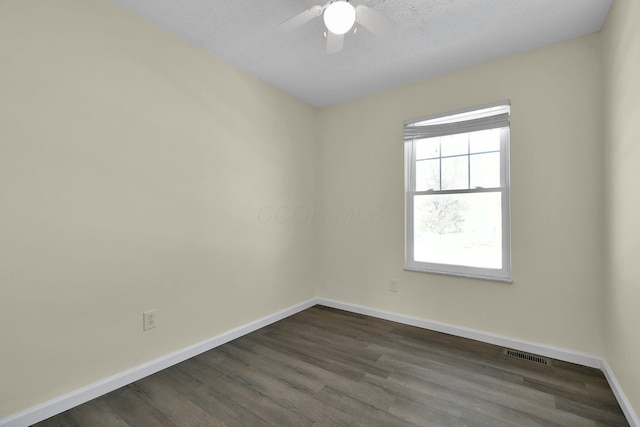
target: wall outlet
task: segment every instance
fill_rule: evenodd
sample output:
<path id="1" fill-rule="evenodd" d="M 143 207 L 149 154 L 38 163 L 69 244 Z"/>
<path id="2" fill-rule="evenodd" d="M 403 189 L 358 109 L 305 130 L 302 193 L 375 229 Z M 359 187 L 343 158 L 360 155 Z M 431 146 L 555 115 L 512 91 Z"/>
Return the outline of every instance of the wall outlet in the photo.
<path id="1" fill-rule="evenodd" d="M 154 309 L 155 310 L 151 310 L 143 312 L 143 331 L 145 331 L 156 328 L 156 310 Z"/>
<path id="2" fill-rule="evenodd" d="M 389 279 L 389 281 L 388 288 L 390 292 L 398 292 L 398 283 L 396 279 Z"/>

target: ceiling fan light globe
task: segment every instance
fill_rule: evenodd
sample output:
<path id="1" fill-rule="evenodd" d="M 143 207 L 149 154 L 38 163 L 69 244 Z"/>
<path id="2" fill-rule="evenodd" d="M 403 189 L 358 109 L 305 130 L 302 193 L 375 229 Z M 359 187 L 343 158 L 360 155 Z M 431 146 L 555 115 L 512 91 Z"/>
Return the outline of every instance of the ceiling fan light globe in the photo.
<path id="1" fill-rule="evenodd" d="M 355 22 L 356 16 L 355 8 L 349 3 L 345 1 L 338 1 L 332 3 L 325 9 L 323 19 L 328 30 L 335 34 L 339 35 L 344 34 L 352 28 Z"/>

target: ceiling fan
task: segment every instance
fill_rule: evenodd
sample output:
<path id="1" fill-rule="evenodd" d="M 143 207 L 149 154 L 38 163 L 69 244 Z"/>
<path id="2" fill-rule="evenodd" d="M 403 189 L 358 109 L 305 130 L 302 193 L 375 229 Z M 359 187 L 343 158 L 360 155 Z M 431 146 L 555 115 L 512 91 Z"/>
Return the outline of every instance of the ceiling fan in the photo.
<path id="1" fill-rule="evenodd" d="M 278 28 L 282 31 L 291 31 L 305 24 L 315 18 L 323 15 L 326 30 L 323 34 L 327 41 L 326 52 L 329 54 L 341 51 L 344 45 L 344 35 L 353 28 L 355 34 L 358 30 L 357 24 L 378 35 L 383 36 L 389 34 L 393 28 L 393 22 L 377 11 L 363 4 L 359 4 L 354 7 L 348 0 L 331 0 L 323 5 L 316 5 L 299 13 L 279 24 Z"/>

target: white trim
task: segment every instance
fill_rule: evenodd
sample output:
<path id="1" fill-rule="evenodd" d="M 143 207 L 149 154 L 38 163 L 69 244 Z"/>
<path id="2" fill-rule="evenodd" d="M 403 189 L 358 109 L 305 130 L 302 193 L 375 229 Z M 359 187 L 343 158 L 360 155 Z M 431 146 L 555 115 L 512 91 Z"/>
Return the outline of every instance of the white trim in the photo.
<path id="1" fill-rule="evenodd" d="M 496 107 L 511 105 L 511 100 L 508 98 L 501 101 L 477 106 L 473 107 L 467 107 L 450 111 L 445 113 L 438 113 L 422 117 L 412 119 L 404 120 L 403 123 L 405 125 L 409 125 L 420 122 L 427 121 L 443 117 L 452 116 L 466 113 L 479 110 L 483 110 Z"/>
<path id="2" fill-rule="evenodd" d="M 4 418 L 0 419 L 0 427 L 18 427 L 29 426 L 100 396 L 200 354 L 306 309 L 316 305 L 317 299 L 313 298 L 308 300 L 228 331 L 201 342 L 145 363 L 94 383 Z"/>
<path id="3" fill-rule="evenodd" d="M 509 163 L 510 127 L 509 123 L 510 111 L 509 102 L 486 108 L 479 107 L 470 111 L 465 120 L 454 120 L 459 114 L 442 114 L 426 121 L 429 122 L 438 121 L 438 124 L 421 124 L 404 121 L 405 160 L 405 268 L 413 271 L 458 276 L 511 283 L 510 214 L 510 189 Z M 436 198 L 443 195 L 455 194 L 461 196 L 480 193 L 500 193 L 501 215 L 501 264 L 499 268 L 435 262 L 431 260 L 417 260 L 415 256 L 415 240 L 418 230 L 414 229 L 417 219 L 415 209 L 415 198 Z M 442 161 L 448 156 L 443 156 L 442 151 L 443 145 L 440 141 L 441 148 L 436 157 L 430 158 L 429 161 L 439 161 L 440 179 L 438 189 L 418 190 L 416 172 L 418 161 L 416 157 L 416 145 L 419 139 L 437 137 L 461 133 L 469 133 L 486 129 L 499 130 L 500 150 L 500 184 L 494 188 L 471 187 L 472 173 L 469 169 L 468 188 L 442 190 Z M 473 157 L 478 153 L 472 153 L 470 144 L 466 152 L 454 157 L 465 157 L 469 168 Z"/>
<path id="4" fill-rule="evenodd" d="M 640 421 L 631 404 L 624 393 L 613 372 L 606 361 L 603 358 L 601 368 L 625 416 L 631 427 L 640 427 Z"/>
<path id="5" fill-rule="evenodd" d="M 588 354 L 558 347 L 550 346 L 481 331 L 440 322 L 379 310 L 359 305 L 345 303 L 333 300 L 319 298 L 317 303 L 325 306 L 344 310 L 418 327 L 487 343 L 536 354 L 599 369 L 602 365 L 602 359 Z"/>
<path id="6" fill-rule="evenodd" d="M 25 427 L 60 413 L 178 363 L 316 305 L 321 305 L 392 321 L 399 323 L 462 337 L 545 356 L 602 370 L 615 396 L 631 427 L 640 427 L 640 421 L 606 361 L 599 357 L 562 348 L 540 344 L 440 322 L 400 314 L 334 300 L 316 297 L 269 315 L 196 344 L 143 364 L 102 380 L 4 418 L 0 419 L 0 427 Z"/>

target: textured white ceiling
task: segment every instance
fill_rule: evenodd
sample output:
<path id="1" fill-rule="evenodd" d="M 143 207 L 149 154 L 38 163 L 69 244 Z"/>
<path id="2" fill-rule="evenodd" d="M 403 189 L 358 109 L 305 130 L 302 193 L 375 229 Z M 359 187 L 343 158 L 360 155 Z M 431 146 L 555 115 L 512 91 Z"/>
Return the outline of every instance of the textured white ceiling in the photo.
<path id="1" fill-rule="evenodd" d="M 323 107 L 509 55 L 600 31 L 613 0 L 351 0 L 353 4 L 363 3 L 384 14 L 398 25 L 392 36 L 381 39 L 363 29 L 356 35 L 346 34 L 344 51 L 330 55 L 325 54 L 322 18 L 317 18 L 292 32 L 284 33 L 276 29 L 279 23 L 315 4 L 325 4 L 321 0 L 112 0 L 119 5 L 201 47 L 314 106 Z"/>

